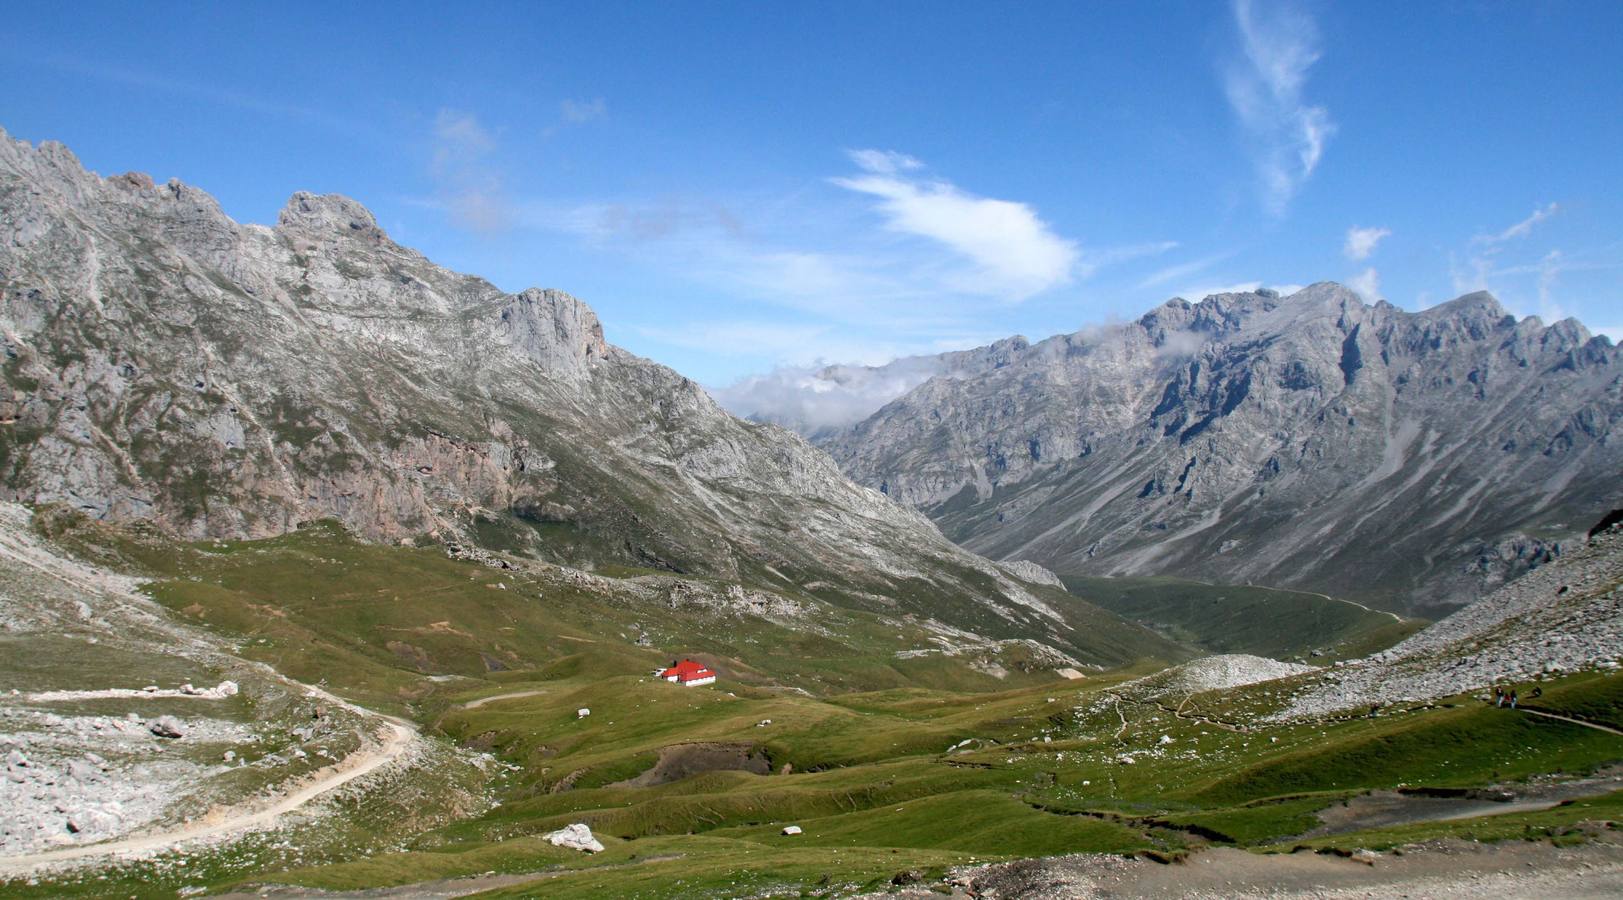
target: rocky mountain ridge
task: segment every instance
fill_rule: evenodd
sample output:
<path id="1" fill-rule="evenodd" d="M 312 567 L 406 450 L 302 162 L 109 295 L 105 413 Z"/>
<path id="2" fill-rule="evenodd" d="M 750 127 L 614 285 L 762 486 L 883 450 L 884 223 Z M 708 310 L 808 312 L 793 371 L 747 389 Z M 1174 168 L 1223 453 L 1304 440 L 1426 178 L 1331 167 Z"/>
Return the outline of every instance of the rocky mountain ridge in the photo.
<path id="1" fill-rule="evenodd" d="M 1270 291 L 1215 295 L 1193 304 L 1177 297 L 1133 322 L 1054 337 L 1014 349 L 999 364 L 932 378 L 846 431 L 820 441 L 853 479 L 928 513 L 954 541 L 993 558 L 1032 560 L 1061 573 L 1104 575 L 1164 574 L 1320 590 L 1403 611 L 1438 615 L 1559 553 L 1559 545 L 1616 503 L 1623 460 L 1623 366 L 1618 347 L 1571 319 L 1551 324 L 1509 315 L 1490 294 L 1477 293 L 1413 314 L 1383 301 L 1370 305 L 1340 285 L 1321 282 L 1286 298 Z"/>
<path id="2" fill-rule="evenodd" d="M 294 194 L 273 227 L 234 223 L 205 192 L 176 181 L 161 185 L 138 173 L 100 178 L 59 144 L 31 145 L 0 134 L 0 500 L 64 504 L 101 520 L 150 520 L 183 537 L 260 537 L 330 517 L 374 541 L 455 541 L 586 568 L 608 565 L 722 580 L 829 602 L 941 622 L 988 639 L 1040 639 L 1074 651 L 1070 623 L 997 566 L 950 543 L 923 517 L 845 479 L 828 457 L 783 429 L 736 420 L 686 377 L 608 344 L 593 310 L 561 291 L 532 289 L 511 295 L 476 277 L 454 273 L 393 242 L 362 205 L 337 195 Z M 1176 655 L 1178 647 L 1121 622 L 1150 645 Z"/>

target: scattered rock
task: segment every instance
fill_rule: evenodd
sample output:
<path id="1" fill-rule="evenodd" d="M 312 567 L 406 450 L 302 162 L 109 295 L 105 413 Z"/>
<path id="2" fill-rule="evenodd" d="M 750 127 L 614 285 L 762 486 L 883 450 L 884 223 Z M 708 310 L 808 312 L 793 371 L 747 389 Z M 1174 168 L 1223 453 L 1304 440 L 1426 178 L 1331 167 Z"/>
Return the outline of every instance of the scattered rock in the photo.
<path id="1" fill-rule="evenodd" d="M 182 722 L 175 716 L 162 716 L 148 724 L 148 728 L 151 733 L 159 737 L 171 739 L 178 739 L 183 737 L 185 733 L 185 728 Z"/>
<path id="2" fill-rule="evenodd" d="M 799 835 L 802 834 L 802 827 L 795 825 L 790 825 L 783 828 L 781 834 L 787 836 Z"/>

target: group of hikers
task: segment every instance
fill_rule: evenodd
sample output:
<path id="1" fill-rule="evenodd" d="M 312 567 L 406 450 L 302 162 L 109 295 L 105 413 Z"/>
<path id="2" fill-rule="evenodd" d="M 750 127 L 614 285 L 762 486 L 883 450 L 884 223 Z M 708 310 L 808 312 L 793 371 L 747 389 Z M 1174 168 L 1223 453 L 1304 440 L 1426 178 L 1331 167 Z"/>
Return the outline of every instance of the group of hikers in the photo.
<path id="1" fill-rule="evenodd" d="M 1508 690 L 1495 685 L 1494 692 L 1494 703 L 1496 707 L 1502 708 L 1507 706 L 1512 709 L 1517 709 L 1519 701 L 1517 691 L 1513 688 Z M 1535 686 L 1532 696 L 1537 697 L 1542 694 L 1542 687 Z"/>

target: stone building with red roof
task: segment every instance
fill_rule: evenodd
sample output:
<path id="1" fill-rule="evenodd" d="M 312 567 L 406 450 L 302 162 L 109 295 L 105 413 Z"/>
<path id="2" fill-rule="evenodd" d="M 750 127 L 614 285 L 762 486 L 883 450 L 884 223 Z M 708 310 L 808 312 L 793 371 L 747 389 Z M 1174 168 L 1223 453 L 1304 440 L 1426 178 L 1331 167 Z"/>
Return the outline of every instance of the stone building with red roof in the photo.
<path id="1" fill-rule="evenodd" d="M 664 680 L 690 687 L 708 685 L 716 682 L 717 676 L 715 671 L 704 665 L 690 659 L 683 659 L 662 670 L 658 675 Z"/>

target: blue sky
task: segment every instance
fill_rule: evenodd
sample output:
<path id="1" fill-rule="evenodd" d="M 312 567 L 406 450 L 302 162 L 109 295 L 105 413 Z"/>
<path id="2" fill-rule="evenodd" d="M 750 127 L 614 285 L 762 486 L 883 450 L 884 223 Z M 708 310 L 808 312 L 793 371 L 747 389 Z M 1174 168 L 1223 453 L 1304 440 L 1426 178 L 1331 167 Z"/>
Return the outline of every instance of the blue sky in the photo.
<path id="1" fill-rule="evenodd" d="M 1334 279 L 1413 310 L 1486 286 L 1516 313 L 1579 320 L 1623 338 L 1623 3 L 1253 3 L 472 4 L 447 18 L 442 4 L 365 11 L 346 4 L 11 4 L 0 43 L 0 124 L 16 138 L 63 141 L 103 175 L 134 169 L 204 187 L 238 220 L 270 223 L 293 190 L 347 193 L 368 205 L 397 240 L 512 291 L 535 285 L 566 289 L 596 307 L 612 340 L 713 386 L 781 365 L 866 361 L 967 346 L 1020 332 L 1035 338 L 1138 314 L 1167 298 L 1238 285 L 1289 286 Z"/>

